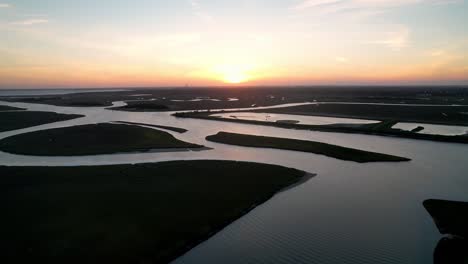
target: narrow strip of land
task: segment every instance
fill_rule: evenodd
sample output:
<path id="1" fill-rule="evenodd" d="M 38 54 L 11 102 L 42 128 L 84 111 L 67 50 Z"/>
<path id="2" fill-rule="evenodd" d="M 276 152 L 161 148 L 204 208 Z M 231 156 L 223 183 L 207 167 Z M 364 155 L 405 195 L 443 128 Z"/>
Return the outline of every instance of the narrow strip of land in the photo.
<path id="1" fill-rule="evenodd" d="M 0 105 L 0 111 L 12 111 L 27 110 L 23 108 L 12 107 L 10 106 Z"/>
<path id="2" fill-rule="evenodd" d="M 127 124 L 131 125 L 135 125 L 151 127 L 163 129 L 179 133 L 184 133 L 188 131 L 187 129 L 180 128 L 176 127 L 166 126 L 150 124 L 134 122 L 120 121 L 114 121 L 117 123 Z"/>
<path id="3" fill-rule="evenodd" d="M 410 161 L 410 159 L 402 157 L 367 151 L 350 148 L 324 143 L 319 142 L 293 139 L 272 137 L 260 136 L 223 132 L 219 132 L 218 134 L 209 136 L 206 139 L 210 141 L 227 144 L 250 147 L 269 148 L 307 152 L 323 155 L 343 160 L 352 161 L 361 163 L 372 162 L 391 162 Z"/>
<path id="4" fill-rule="evenodd" d="M 160 103 L 155 102 L 141 101 L 126 101 L 127 105 L 123 106 L 108 108 L 111 110 L 125 111 L 132 112 L 152 112 L 165 111 L 169 111 L 170 109 L 168 106 Z"/>
<path id="5" fill-rule="evenodd" d="M 61 114 L 53 112 L 29 111 L 12 111 L 10 112 L 0 112 L 0 132 L 26 128 L 56 122 L 69 120 L 81 117 L 85 117 L 83 115 L 65 114 Z"/>
<path id="6" fill-rule="evenodd" d="M 177 139 L 169 133 L 155 129 L 132 125 L 104 123 L 93 124 L 51 129 L 38 131 L 16 135 L 0 140 L 0 150 L 5 152 L 17 154 L 43 156 L 73 156 L 88 155 L 109 154 L 129 152 L 144 152 L 156 149 L 179 149 L 202 148 L 203 146 L 182 141 Z"/>
<path id="7" fill-rule="evenodd" d="M 308 174 L 298 170 L 274 165 L 229 161 L 173 161 L 159 163 L 128 165 L 65 167 L 0 167 L 0 199 L 5 202 L 0 203 L 0 231 L 3 243 L 0 249 L 0 260 L 10 263 L 84 263 L 93 264 L 112 263 L 116 264 L 147 263 L 167 263 L 184 253 L 268 199 L 278 192 L 303 180 Z"/>

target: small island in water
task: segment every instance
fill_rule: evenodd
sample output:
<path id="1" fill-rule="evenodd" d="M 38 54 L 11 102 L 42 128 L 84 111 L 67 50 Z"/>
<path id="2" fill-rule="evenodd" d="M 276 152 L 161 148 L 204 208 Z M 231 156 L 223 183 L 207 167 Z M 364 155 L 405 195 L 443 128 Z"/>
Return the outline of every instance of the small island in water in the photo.
<path id="1" fill-rule="evenodd" d="M 17 154 L 43 156 L 73 156 L 88 155 L 109 154 L 129 152 L 145 152 L 157 149 L 201 149 L 203 146 L 182 141 L 178 139 L 166 132 L 150 128 L 129 124 L 99 123 L 101 124 L 92 124 L 36 131 L 13 136 L 0 140 L 0 150 L 5 152 Z"/>
<path id="2" fill-rule="evenodd" d="M 223 132 L 219 132 L 218 134 L 206 137 L 206 140 L 220 143 L 250 147 L 267 148 L 289 150 L 307 152 L 323 155 L 343 160 L 353 161 L 361 163 L 370 162 L 382 162 L 384 161 L 391 162 L 410 161 L 410 159 L 391 155 L 355 149 L 319 142 L 293 139 L 262 136 L 258 136 L 242 134 Z"/>

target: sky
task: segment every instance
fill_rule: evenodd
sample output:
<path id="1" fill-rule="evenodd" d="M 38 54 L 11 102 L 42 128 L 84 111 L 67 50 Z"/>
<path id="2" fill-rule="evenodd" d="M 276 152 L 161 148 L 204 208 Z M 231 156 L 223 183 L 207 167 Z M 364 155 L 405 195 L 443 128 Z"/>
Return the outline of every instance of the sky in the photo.
<path id="1" fill-rule="evenodd" d="M 231 0 L 98 0 L 0 0 L 0 88 L 132 87 L 155 86 L 283 85 L 417 85 L 421 84 L 468 85 L 468 0 Z"/>

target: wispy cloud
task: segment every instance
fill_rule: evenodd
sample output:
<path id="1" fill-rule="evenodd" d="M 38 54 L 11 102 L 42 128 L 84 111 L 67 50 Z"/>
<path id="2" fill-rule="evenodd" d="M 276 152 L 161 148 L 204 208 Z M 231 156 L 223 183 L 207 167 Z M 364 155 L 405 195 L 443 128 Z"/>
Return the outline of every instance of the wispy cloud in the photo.
<path id="1" fill-rule="evenodd" d="M 463 0 L 302 0 L 294 5 L 289 9 L 294 10 L 301 11 L 310 10 L 319 11 L 336 12 L 350 10 L 356 11 L 357 10 L 380 10 L 384 9 L 397 7 L 424 3 L 438 5 L 459 3 Z"/>
<path id="2" fill-rule="evenodd" d="M 0 8 L 7 8 L 11 7 L 11 5 L 7 3 L 0 3 Z"/>
<path id="3" fill-rule="evenodd" d="M 188 1 L 192 8 L 195 15 L 205 22 L 213 22 L 214 20 L 212 16 L 203 11 L 202 7 L 199 1 L 197 0 L 188 0 Z"/>
<path id="4" fill-rule="evenodd" d="M 49 22 L 49 20 L 45 19 L 28 19 L 26 20 L 18 21 L 10 23 L 13 25 L 27 26 L 39 24 L 44 24 Z"/>
<path id="5" fill-rule="evenodd" d="M 410 29 L 405 26 L 399 26 L 399 28 L 398 29 L 393 31 L 389 31 L 385 33 L 383 38 L 378 40 L 370 41 L 370 43 L 375 44 L 382 45 L 397 51 L 402 49 L 408 46 L 410 42 Z"/>

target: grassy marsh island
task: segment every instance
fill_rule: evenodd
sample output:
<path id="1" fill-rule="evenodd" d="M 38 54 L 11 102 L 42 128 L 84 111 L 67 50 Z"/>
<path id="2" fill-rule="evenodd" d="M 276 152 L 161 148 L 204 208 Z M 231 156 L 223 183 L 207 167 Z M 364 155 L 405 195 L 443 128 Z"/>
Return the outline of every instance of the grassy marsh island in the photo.
<path id="1" fill-rule="evenodd" d="M 410 161 L 410 159 L 396 156 L 344 147 L 318 142 L 302 140 L 283 138 L 261 136 L 257 136 L 224 132 L 219 132 L 218 134 L 209 136 L 205 139 L 213 142 L 250 147 L 269 148 L 307 152 L 308 152 L 344 160 L 362 163 L 371 162 L 393 162 Z"/>
<path id="2" fill-rule="evenodd" d="M 307 179 L 310 174 L 294 169 L 274 165 L 229 161 L 173 161 L 152 164 L 67 167 L 0 167 L 0 198 L 9 203 L 0 203 L 2 214 L 0 227 L 3 244 L 0 250 L 4 263 L 46 262 L 51 263 L 168 263 L 273 196 L 277 192 Z"/>
<path id="3" fill-rule="evenodd" d="M 53 112 L 29 111 L 13 111 L 11 112 L 0 112 L 0 132 L 14 130 L 56 122 L 69 120 L 81 117 L 85 117 L 83 115 L 67 114 L 61 114 Z"/>
<path id="4" fill-rule="evenodd" d="M 0 105 L 0 111 L 12 111 L 27 110 L 23 108 L 12 107 L 10 106 Z"/>
<path id="5" fill-rule="evenodd" d="M 202 148 L 203 146 L 182 141 L 177 139 L 169 133 L 162 131 L 145 127 L 122 124 L 101 123 L 99 124 L 93 124 L 44 130 L 21 134 L 13 136 L 0 140 L 0 150 L 6 152 L 17 154 L 43 156 L 70 156 L 87 155 L 110 154 L 125 152 L 139 152 L 150 151 L 154 149 L 179 149 Z"/>
<path id="6" fill-rule="evenodd" d="M 134 122 L 118 121 L 115 122 L 117 123 L 133 125 L 144 126 L 157 128 L 164 129 L 175 132 L 180 133 L 184 133 L 188 131 L 189 130 L 177 127 L 166 126 L 150 124 Z"/>

